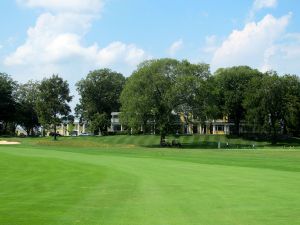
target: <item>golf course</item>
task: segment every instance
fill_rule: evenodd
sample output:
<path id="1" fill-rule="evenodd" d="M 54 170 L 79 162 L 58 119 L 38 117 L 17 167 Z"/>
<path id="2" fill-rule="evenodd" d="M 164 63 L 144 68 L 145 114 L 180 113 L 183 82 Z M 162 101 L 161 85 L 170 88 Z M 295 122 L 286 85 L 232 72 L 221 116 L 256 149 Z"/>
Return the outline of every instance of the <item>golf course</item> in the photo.
<path id="1" fill-rule="evenodd" d="M 0 140 L 20 143 L 15 145 L 0 144 L 0 225 L 7 225 L 164 225 L 217 225 L 247 225 L 293 225 L 300 224 L 300 146 L 285 143 L 275 147 L 263 142 L 246 141 L 241 139 L 228 139 L 224 136 L 210 135 L 180 137 L 183 148 L 158 148 L 159 136 L 147 135 L 135 136 L 122 135 L 103 137 L 60 137 L 54 142 L 50 137 L 40 138 L 0 138 Z"/>

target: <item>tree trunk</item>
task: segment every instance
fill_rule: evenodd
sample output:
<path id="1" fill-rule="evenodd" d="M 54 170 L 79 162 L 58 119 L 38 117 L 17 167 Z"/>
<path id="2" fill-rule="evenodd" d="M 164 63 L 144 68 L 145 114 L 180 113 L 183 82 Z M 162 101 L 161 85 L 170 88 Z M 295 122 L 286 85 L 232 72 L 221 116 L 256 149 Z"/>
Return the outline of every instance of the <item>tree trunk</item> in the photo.
<path id="1" fill-rule="evenodd" d="M 272 127 L 273 132 L 272 137 L 272 145 L 275 145 L 277 142 L 277 134 L 276 127 L 274 124 Z"/>
<path id="2" fill-rule="evenodd" d="M 162 128 L 160 132 L 160 146 L 165 146 L 166 144 L 165 137 L 166 139 L 166 132 L 164 128 Z"/>
<path id="3" fill-rule="evenodd" d="M 142 128 L 143 128 L 142 131 L 143 131 L 143 135 L 147 134 L 146 133 L 146 129 L 147 121 L 144 121 Z"/>
<path id="4" fill-rule="evenodd" d="M 236 119 L 234 121 L 234 134 L 239 136 L 240 134 L 240 120 Z"/>
<path id="5" fill-rule="evenodd" d="M 30 136 L 30 128 L 27 128 L 26 130 L 27 136 Z"/>
<path id="6" fill-rule="evenodd" d="M 4 122 L 3 131 L 4 134 L 8 133 L 7 132 L 8 122 Z"/>
<path id="7" fill-rule="evenodd" d="M 166 135 L 163 133 L 161 133 L 160 138 L 160 146 L 165 146 L 165 139 Z"/>
<path id="8" fill-rule="evenodd" d="M 57 138 L 57 133 L 55 132 L 57 132 L 56 128 L 56 124 L 54 124 L 54 139 L 56 142 Z"/>

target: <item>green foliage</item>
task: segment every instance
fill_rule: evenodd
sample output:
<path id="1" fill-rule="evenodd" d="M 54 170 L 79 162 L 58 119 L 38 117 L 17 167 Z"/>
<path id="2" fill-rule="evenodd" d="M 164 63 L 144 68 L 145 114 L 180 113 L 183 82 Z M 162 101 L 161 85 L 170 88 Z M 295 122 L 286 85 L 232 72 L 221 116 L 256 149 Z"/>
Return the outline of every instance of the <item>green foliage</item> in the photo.
<path id="1" fill-rule="evenodd" d="M 122 111 L 120 118 L 122 122 L 130 127 L 135 128 L 146 125 L 147 121 L 155 121 L 156 127 L 160 132 L 163 139 L 173 122 L 171 120 L 173 111 L 179 103 L 177 97 L 172 90 L 172 86 L 174 85 L 178 73 L 177 71 L 177 67 L 179 63 L 177 60 L 169 59 L 161 59 L 159 60 L 154 60 L 146 61 L 139 66 L 138 68 L 127 81 L 123 91 L 121 95 Z"/>
<path id="2" fill-rule="evenodd" d="M 125 83 L 125 79 L 121 73 L 114 72 L 109 69 L 101 69 L 90 72 L 87 77 L 81 80 L 76 84 L 80 97 L 80 104 L 76 106 L 76 111 L 77 115 L 82 117 L 87 120 L 91 120 L 93 116 L 97 113 L 105 113 L 110 116 L 110 113 L 114 111 L 119 111 L 120 105 L 119 97 Z"/>
<path id="3" fill-rule="evenodd" d="M 36 108 L 38 92 L 39 92 L 39 82 L 30 81 L 28 83 L 22 84 L 18 86 L 17 95 L 17 114 L 16 119 L 17 123 L 23 127 L 26 131 L 28 136 L 29 135 L 34 135 L 34 129 L 38 127 L 39 126 L 39 122 Z"/>
<path id="4" fill-rule="evenodd" d="M 127 81 L 121 96 L 122 109 L 121 122 L 136 130 L 139 126 L 146 127 L 147 123 L 154 122 L 156 127 L 160 132 L 162 140 L 165 135 L 171 132 L 178 123 L 178 117 L 177 113 L 186 113 L 184 114 L 194 113 L 196 117 L 202 118 L 209 110 L 202 111 L 203 108 L 207 109 L 205 104 L 201 104 L 209 99 L 207 84 L 206 82 L 210 75 L 208 64 L 200 64 L 194 65 L 185 60 L 180 62 L 173 59 L 160 59 L 143 62 Z"/>
<path id="5" fill-rule="evenodd" d="M 40 122 L 44 125 L 53 125 L 54 131 L 56 134 L 56 125 L 61 123 L 61 116 L 67 116 L 71 110 L 68 104 L 71 100 L 73 96 L 70 96 L 69 84 L 57 75 L 52 75 L 52 77 L 43 79 L 39 86 L 39 90 L 37 100 L 37 110 Z M 54 135 L 55 140 L 57 135 Z"/>
<path id="6" fill-rule="evenodd" d="M 298 76 L 294 75 L 286 75 L 281 78 L 283 87 L 285 87 L 284 100 L 284 123 L 286 130 L 283 132 L 287 132 L 295 136 L 300 136 L 300 80 Z"/>
<path id="7" fill-rule="evenodd" d="M 108 115 L 105 113 L 99 114 L 101 113 L 97 113 L 92 117 L 89 129 L 93 132 L 99 134 L 100 136 L 102 132 L 106 131 L 108 126 L 110 125 L 110 121 Z"/>
<path id="8" fill-rule="evenodd" d="M 234 123 L 234 129 L 230 128 L 230 133 L 236 135 L 248 132 L 249 136 L 256 135 L 261 137 L 270 136 L 275 144 L 278 135 L 288 136 L 286 135 L 300 136 L 300 79 L 295 75 L 278 76 L 276 72 L 271 71 L 264 74 L 247 66 L 239 66 L 228 68 L 219 68 L 212 77 L 208 63 L 193 64 L 185 60 L 180 61 L 167 58 L 146 61 L 140 64 L 129 78 L 125 79 L 122 74 L 106 69 L 92 71 L 83 79 L 76 84 L 81 99 L 75 110 L 76 116 L 83 122 L 88 123 L 86 129 L 92 132 L 97 131 L 104 132 L 110 124 L 111 112 L 121 111 L 120 120 L 127 133 L 133 134 L 146 133 L 160 133 L 162 140 L 166 135 L 177 133 L 187 124 L 197 124 L 207 125 L 215 119 L 228 118 L 230 123 Z M 67 82 L 55 75 L 38 83 L 31 81 L 19 85 L 8 75 L 0 72 L 0 134 L 9 134 L 14 135 L 17 125 L 22 126 L 30 135 L 41 124 L 49 130 L 53 127 L 56 131 L 56 125 L 63 122 L 65 126 L 69 123 L 69 129 L 73 130 L 72 125 L 74 120 L 66 117 L 70 111 L 68 103 L 72 100 Z M 243 128 L 241 133 L 239 127 Z"/>
<path id="9" fill-rule="evenodd" d="M 278 134 L 287 134 L 288 131 L 295 134 L 298 132 L 299 119 L 300 93 L 300 84 L 299 79 L 295 76 L 288 76 L 280 77 L 274 72 L 268 72 L 263 77 L 252 80 L 251 85 L 245 95 L 244 104 L 243 104 L 247 112 L 247 121 L 251 124 L 255 132 L 267 132 L 271 135 L 273 143 L 276 143 Z"/>
<path id="10" fill-rule="evenodd" d="M 247 66 L 237 66 L 239 67 L 224 68 L 218 69 L 215 73 L 214 77 L 218 95 L 218 100 L 220 109 L 223 115 L 224 116 L 228 116 L 229 120 L 233 121 L 235 125 L 234 134 L 240 134 L 239 127 L 241 120 L 245 119 L 245 109 L 243 105 L 243 99 L 244 101 L 246 91 L 250 88 L 250 83 L 252 79 L 263 76 L 258 70 L 251 68 Z"/>
<path id="11" fill-rule="evenodd" d="M 0 127 L 0 132 L 6 133 L 8 130 L 8 124 L 14 122 L 16 109 L 15 95 L 15 91 L 17 86 L 17 84 L 15 81 L 14 82 L 10 76 L 4 73 L 0 73 L 0 122 L 2 122 L 2 130 Z"/>
<path id="12" fill-rule="evenodd" d="M 215 86 L 213 82 L 214 81 L 211 76 L 209 66 L 208 64 L 192 64 L 185 60 L 178 65 L 178 75 L 175 83 L 172 88 L 173 95 L 177 95 L 178 102 L 181 103 L 176 107 L 176 111 L 179 112 L 186 114 L 184 115 L 192 115 L 192 119 L 187 122 L 191 123 L 195 121 L 204 123 L 203 122 L 210 119 L 218 118 L 219 113 L 216 109 L 216 95 L 214 90 Z M 185 117 L 189 120 L 189 116 Z"/>

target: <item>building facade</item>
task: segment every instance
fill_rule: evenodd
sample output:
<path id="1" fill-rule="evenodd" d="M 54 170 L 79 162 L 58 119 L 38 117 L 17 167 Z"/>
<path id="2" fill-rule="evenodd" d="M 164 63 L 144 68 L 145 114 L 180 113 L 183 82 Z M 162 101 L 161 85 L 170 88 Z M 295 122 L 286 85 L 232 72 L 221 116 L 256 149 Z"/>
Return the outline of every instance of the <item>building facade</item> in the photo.
<path id="1" fill-rule="evenodd" d="M 230 134 L 231 127 L 235 125 L 234 124 L 229 122 L 227 118 L 225 117 L 222 119 L 206 121 L 202 123 L 196 121 L 188 122 L 187 118 L 183 114 L 179 114 L 179 124 L 181 127 L 180 133 L 187 134 L 223 134 L 225 135 Z M 120 112 L 112 112 L 111 115 L 111 125 L 109 130 L 113 132 L 123 131 L 124 127 L 121 123 L 119 117 Z M 152 120 L 149 124 L 154 127 L 153 128 L 151 133 L 155 133 L 155 124 Z M 142 132 L 143 128 L 141 125 L 141 130 Z"/>

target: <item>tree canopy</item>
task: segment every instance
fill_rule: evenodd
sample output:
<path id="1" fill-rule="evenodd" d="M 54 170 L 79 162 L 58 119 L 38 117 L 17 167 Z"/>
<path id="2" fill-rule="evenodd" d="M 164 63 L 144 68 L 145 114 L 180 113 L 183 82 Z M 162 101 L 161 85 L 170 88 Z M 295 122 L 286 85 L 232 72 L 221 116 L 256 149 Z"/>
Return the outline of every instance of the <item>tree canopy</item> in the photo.
<path id="1" fill-rule="evenodd" d="M 227 68 L 220 68 L 212 75 L 208 64 L 203 63 L 193 64 L 186 60 L 179 61 L 175 59 L 164 58 L 144 61 L 137 68 L 130 77 L 126 78 L 121 74 L 107 68 L 91 71 L 87 76 L 76 83 L 80 99 L 75 109 L 76 116 L 80 118 L 80 123 L 86 123 L 89 130 L 95 133 L 102 133 L 108 129 L 112 112 L 120 112 L 120 120 L 123 128 L 128 131 L 150 133 L 160 133 L 162 142 L 166 135 L 184 132 L 186 126 L 197 128 L 193 125 L 209 125 L 220 119 L 229 126 L 230 134 L 264 136 L 271 138 L 275 144 L 279 136 L 300 136 L 300 80 L 298 76 L 288 74 L 280 76 L 274 70 L 264 73 L 246 66 L 238 66 Z M 73 125 L 74 119 L 69 114 L 71 110 L 69 104 L 72 99 L 67 81 L 56 75 L 38 82 L 30 81 L 24 84 L 19 84 L 8 75 L 0 72 L 0 134 L 14 134 L 18 125 L 24 128 L 28 135 L 33 135 L 40 125 L 46 128 L 54 128 L 55 135 L 57 124 L 69 125 L 69 131 L 73 131 Z"/>
<path id="2" fill-rule="evenodd" d="M 15 96 L 15 92 L 17 85 L 17 84 L 9 75 L 4 73 L 0 73 L 0 121 L 2 124 L 2 129 L 4 133 L 7 131 L 8 125 L 9 123 L 14 121 L 15 117 L 16 109 Z"/>
<path id="3" fill-rule="evenodd" d="M 128 80 L 121 95 L 122 110 L 121 118 L 122 122 L 132 128 L 137 128 L 142 125 L 145 129 L 147 122 L 155 122 L 156 128 L 160 133 L 162 142 L 165 137 L 176 124 L 176 116 L 184 107 L 187 113 L 191 112 L 199 106 L 194 101 L 199 97 L 202 86 L 202 81 L 205 81 L 210 75 L 209 68 L 206 64 L 193 65 L 186 61 L 181 61 L 165 58 L 167 59 L 150 60 L 140 64 L 138 68 Z"/>
<path id="4" fill-rule="evenodd" d="M 245 109 L 243 105 L 243 101 L 245 97 L 247 91 L 250 87 L 250 81 L 255 78 L 262 76 L 260 72 L 247 66 L 240 66 L 236 67 L 226 68 L 221 68 L 216 71 L 214 75 L 215 82 L 219 105 L 219 110 L 221 110 L 222 114 L 227 117 L 234 122 L 234 128 L 233 133 L 237 134 L 241 133 L 239 129 L 241 120 L 245 119 Z"/>
<path id="5" fill-rule="evenodd" d="M 111 112 L 115 111 L 119 111 L 120 107 L 120 102 L 119 97 L 125 83 L 125 79 L 123 75 L 119 73 L 111 71 L 110 69 L 101 69 L 99 70 L 91 71 L 85 78 L 76 83 L 77 90 L 80 96 L 80 102 L 77 108 L 77 112 L 82 116 L 87 119 L 91 119 L 96 113 L 106 113 L 109 117 Z"/>
<path id="6" fill-rule="evenodd" d="M 23 127 L 26 131 L 27 135 L 34 135 L 34 129 L 38 127 L 39 126 L 39 122 L 38 118 L 37 109 L 36 109 L 39 90 L 39 85 L 41 85 L 37 82 L 32 81 L 28 81 L 27 83 L 19 85 L 17 91 L 17 121 L 19 125 Z"/>
<path id="7" fill-rule="evenodd" d="M 43 79 L 39 87 L 37 102 L 37 111 L 40 121 L 42 125 L 52 125 L 54 129 L 54 137 L 56 140 L 56 128 L 57 124 L 61 123 L 61 117 L 66 116 L 70 113 L 71 109 L 68 103 L 72 100 L 72 96 L 70 96 L 69 84 L 57 75 L 53 75 L 49 78 Z"/>
<path id="8" fill-rule="evenodd" d="M 278 76 L 276 72 L 269 72 L 260 77 L 253 79 L 249 88 L 245 93 L 245 98 L 243 104 L 246 111 L 246 118 L 254 133 L 270 133 L 272 142 L 276 143 L 278 134 L 287 134 L 288 131 L 295 134 L 299 130 L 300 100 L 300 82 L 298 77 L 288 75 L 281 77 Z"/>

